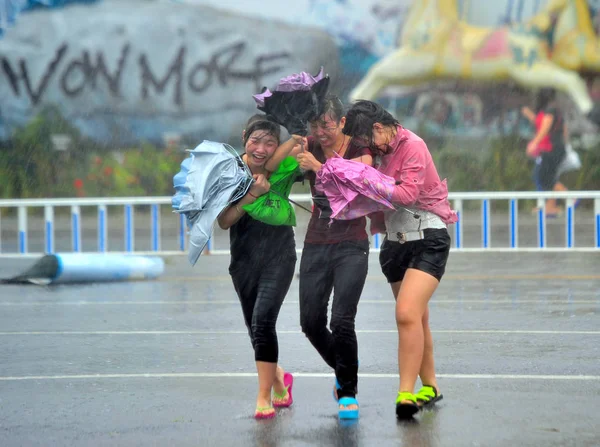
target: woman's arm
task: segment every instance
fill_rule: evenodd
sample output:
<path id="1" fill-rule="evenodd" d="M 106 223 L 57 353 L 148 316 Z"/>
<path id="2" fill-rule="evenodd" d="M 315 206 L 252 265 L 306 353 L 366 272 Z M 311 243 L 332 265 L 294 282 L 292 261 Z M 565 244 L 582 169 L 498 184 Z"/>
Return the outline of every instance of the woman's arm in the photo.
<path id="1" fill-rule="evenodd" d="M 369 166 L 372 166 L 373 164 L 373 159 L 372 155 L 364 154 L 366 155 L 362 155 L 359 157 L 351 159 L 351 161 L 360 162 L 365 164 Z"/>
<path id="2" fill-rule="evenodd" d="M 306 170 L 310 170 L 316 173 L 321 169 L 322 165 L 314 156 L 311 152 L 302 152 L 297 155 L 297 159 L 299 163 L 301 169 Z M 360 156 L 348 160 L 352 161 L 359 162 L 372 166 L 373 162 L 373 158 L 371 154 L 370 150 L 363 150 Z"/>
<path id="3" fill-rule="evenodd" d="M 277 148 L 271 158 L 267 161 L 264 168 L 270 172 L 274 172 L 278 169 L 280 164 L 283 160 L 289 156 L 294 156 L 301 151 L 301 145 L 305 138 L 297 135 L 292 135 L 292 137 Z"/>
<path id="4" fill-rule="evenodd" d="M 527 107 L 523 107 L 521 110 L 522 115 L 523 115 L 532 123 L 530 124 L 535 124 L 535 115 L 533 111 L 529 108 Z"/>
<path id="5" fill-rule="evenodd" d="M 226 230 L 235 224 L 245 213 L 241 206 L 252 203 L 260 196 L 269 191 L 270 185 L 266 178 L 261 174 L 254 176 L 254 184 L 242 199 L 237 203 L 226 208 L 218 217 L 218 224 L 221 229 Z"/>
<path id="6" fill-rule="evenodd" d="M 402 148 L 406 155 L 402 158 L 406 160 L 401 167 L 399 184 L 395 186 L 391 197 L 391 201 L 396 204 L 407 206 L 413 205 L 417 200 L 424 183 L 427 161 L 427 155 L 428 151 L 425 143 L 421 141 L 416 141 L 407 143 L 408 147 Z"/>
<path id="7" fill-rule="evenodd" d="M 237 204 L 231 205 L 224 210 L 218 217 L 218 224 L 221 229 L 226 230 L 235 224 L 245 213 L 242 206 L 248 204 L 253 203 L 256 199 L 252 197 L 248 192 Z"/>

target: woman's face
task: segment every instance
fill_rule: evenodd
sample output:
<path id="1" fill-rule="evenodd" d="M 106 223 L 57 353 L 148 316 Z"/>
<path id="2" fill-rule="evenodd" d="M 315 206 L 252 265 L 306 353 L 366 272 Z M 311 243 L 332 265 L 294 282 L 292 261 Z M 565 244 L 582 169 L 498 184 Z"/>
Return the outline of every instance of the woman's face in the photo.
<path id="1" fill-rule="evenodd" d="M 245 146 L 245 150 L 247 157 L 247 162 L 249 166 L 256 167 L 263 167 L 267 160 L 273 155 L 279 144 L 277 138 L 265 130 L 255 130 L 249 137 Z"/>
<path id="2" fill-rule="evenodd" d="M 310 123 L 310 131 L 312 136 L 319 141 L 322 147 L 326 148 L 330 148 L 334 146 L 338 140 L 339 135 L 340 135 L 345 123 L 345 117 L 342 117 L 339 123 L 329 114 L 325 114 Z"/>
<path id="3" fill-rule="evenodd" d="M 372 142 L 373 146 L 383 153 L 387 153 L 389 149 L 389 144 L 391 140 L 391 133 L 389 129 L 378 122 L 373 125 L 372 136 Z"/>

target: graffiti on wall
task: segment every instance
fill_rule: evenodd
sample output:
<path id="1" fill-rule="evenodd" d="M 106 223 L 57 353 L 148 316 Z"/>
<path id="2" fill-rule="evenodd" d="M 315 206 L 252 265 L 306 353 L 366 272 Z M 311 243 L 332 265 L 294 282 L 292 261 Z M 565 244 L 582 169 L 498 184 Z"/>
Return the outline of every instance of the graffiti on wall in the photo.
<path id="1" fill-rule="evenodd" d="M 166 133 L 175 133 L 192 139 L 203 138 L 227 141 L 235 134 L 239 139 L 239 128 L 257 108 L 251 96 L 280 78 L 303 69 L 313 71 L 325 64 L 332 75 L 337 74 L 338 67 L 335 59 L 336 45 L 328 35 L 318 31 L 280 25 L 263 27 L 241 16 L 205 8 L 154 2 L 148 5 L 143 19 L 130 19 L 138 3 L 102 1 L 92 6 L 77 6 L 47 13 L 56 15 L 50 20 L 40 13 L 22 17 L 17 27 L 0 42 L 0 139 L 9 138 L 14 129 L 26 124 L 47 105 L 56 105 L 64 117 L 88 137 L 109 144 L 134 144 L 143 140 L 162 143 Z M 95 20 L 85 23 L 80 19 L 92 9 Z M 207 21 L 200 31 L 195 25 L 203 20 Z M 301 36 L 305 47 L 299 48 L 297 42 Z M 64 30 L 56 28 L 66 23 Z"/>
<path id="2" fill-rule="evenodd" d="M 172 105 L 182 108 L 185 100 L 192 102 L 196 100 L 195 95 L 199 95 L 217 84 L 222 87 L 228 87 L 237 82 L 251 82 L 255 91 L 259 91 L 263 84 L 265 77 L 282 69 L 281 63 L 290 59 L 290 52 L 261 53 L 250 56 L 251 64 L 240 64 L 239 60 L 248 50 L 248 44 L 243 40 L 214 49 L 204 61 L 191 59 L 186 45 L 181 45 L 176 49 L 166 66 L 159 68 L 151 66 L 151 55 L 143 51 L 135 53 L 130 42 L 123 43 L 115 61 L 110 59 L 102 50 L 92 51 L 85 49 L 79 52 L 70 51 L 69 44 L 65 42 L 57 48 L 36 79 L 26 59 L 22 58 L 16 60 L 6 56 L 0 56 L 0 77 L 6 80 L 14 97 L 27 99 L 33 107 L 44 102 L 44 96 L 48 89 L 57 90 L 66 98 L 77 98 L 92 90 L 98 90 L 99 84 L 103 83 L 109 96 L 113 99 L 126 99 L 122 81 L 135 82 L 140 86 L 136 96 L 128 95 L 131 100 L 146 100 L 152 96 L 171 92 L 168 98 Z"/>
<path id="3" fill-rule="evenodd" d="M 53 22 L 45 18 L 28 19 L 26 10 L 12 29 L 19 37 L 12 40 L 10 32 L 0 40 L 0 138 L 7 138 L 15 127 L 26 124 L 44 104 L 60 104 L 65 115 L 87 134 L 101 140 L 118 133 L 115 129 L 131 128 L 128 138 L 156 140 L 161 132 L 189 133 L 198 129 L 215 139 L 224 136 L 223 124 L 234 117 L 239 121 L 255 107 L 249 97 L 264 85 L 273 85 L 279 77 L 302 70 L 311 70 L 323 64 L 329 73 L 339 69 L 333 90 L 345 97 L 377 61 L 394 51 L 413 0 L 298 0 L 290 4 L 276 0 L 166 0 L 144 3 L 148 15 L 160 31 L 150 32 L 139 26 L 136 16 L 125 3 L 117 0 L 55 0 L 56 5 L 68 5 L 60 10 L 50 9 L 42 14 L 60 14 L 60 24 L 89 17 L 89 33 L 82 38 L 81 30 L 34 37 L 41 22 Z M 476 135 L 517 127 L 518 107 L 507 108 L 500 119 L 497 108 L 489 110 L 481 98 L 496 95 L 492 87 L 488 94 L 451 92 L 415 92 L 396 98 L 382 98 L 392 108 L 399 104 L 407 121 L 426 125 L 438 132 L 459 132 Z M 526 20 L 542 8 L 546 0 L 499 0 L 493 3 L 470 0 L 456 0 L 461 17 L 477 26 L 494 26 Z M 321 36 L 298 49 L 298 35 L 315 35 L 314 27 L 326 33 L 327 39 Z M 587 0 L 596 26 L 600 27 L 600 0 Z M 114 17 L 116 10 L 122 18 L 109 25 L 95 25 L 103 14 Z M 207 5 L 229 10 L 220 16 L 212 11 L 208 17 L 200 7 Z M 38 51 L 24 44 L 29 37 L 40 42 Z M 591 85 L 591 96 L 598 101 L 600 92 L 597 82 Z M 166 27 L 165 10 L 174 17 L 172 29 Z M 257 18 L 270 25 L 256 27 Z M 195 17 L 193 25 L 186 17 Z"/>

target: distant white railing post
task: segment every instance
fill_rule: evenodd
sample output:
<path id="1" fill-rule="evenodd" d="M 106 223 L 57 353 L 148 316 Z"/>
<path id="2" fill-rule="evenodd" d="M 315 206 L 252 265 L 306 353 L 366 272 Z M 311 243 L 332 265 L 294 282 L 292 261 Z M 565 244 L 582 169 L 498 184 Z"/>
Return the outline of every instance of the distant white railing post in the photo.
<path id="1" fill-rule="evenodd" d="M 574 199 L 570 198 L 566 198 L 566 211 L 565 234 L 565 242 L 567 248 L 573 248 L 575 245 L 574 224 L 575 214 Z"/>
<path id="2" fill-rule="evenodd" d="M 18 241 L 19 253 L 26 254 L 28 250 L 27 244 L 28 240 L 27 233 L 27 206 L 18 206 Z"/>
<path id="3" fill-rule="evenodd" d="M 160 205 L 155 204 L 151 206 L 151 239 L 152 251 L 159 252 L 161 248 L 160 235 L 160 220 L 161 222 L 160 213 Z"/>
<path id="4" fill-rule="evenodd" d="M 72 239 L 72 252 L 82 252 L 81 243 L 81 210 L 79 205 L 72 205 L 71 210 Z"/>
<path id="5" fill-rule="evenodd" d="M 463 215 L 463 199 L 455 199 L 454 202 L 454 208 L 457 214 L 458 220 L 455 225 L 455 245 L 456 249 L 461 249 L 463 245 L 463 221 L 462 223 Z"/>
<path id="6" fill-rule="evenodd" d="M 44 207 L 45 225 L 45 252 L 49 254 L 54 253 L 54 208 L 48 205 Z"/>
<path id="7" fill-rule="evenodd" d="M 595 247 L 600 249 L 600 198 L 596 198 L 594 201 L 594 205 L 595 225 Z"/>
<path id="8" fill-rule="evenodd" d="M 124 207 L 124 215 L 125 235 L 125 252 L 132 252 L 134 249 L 134 209 L 132 204 L 126 204 Z"/>
<path id="9" fill-rule="evenodd" d="M 482 216 L 482 248 L 487 249 L 489 248 L 491 243 L 490 238 L 491 240 L 490 225 L 491 227 L 490 218 L 490 200 L 486 198 L 482 200 L 481 206 Z"/>
<path id="10" fill-rule="evenodd" d="M 545 249 L 546 247 L 546 218 L 545 214 L 546 208 L 545 199 L 541 198 L 538 198 L 537 203 L 537 212 L 538 234 L 538 248 Z"/>
<path id="11" fill-rule="evenodd" d="M 185 241 L 186 225 L 186 219 L 184 215 L 183 214 L 179 214 L 179 250 L 183 252 L 185 251 L 186 247 Z"/>
<path id="12" fill-rule="evenodd" d="M 107 224 L 107 206 L 101 203 L 98 207 L 98 252 L 106 252 L 107 250 L 108 233 Z"/>
<path id="13" fill-rule="evenodd" d="M 509 234 L 510 240 L 510 247 L 514 249 L 518 249 L 518 199 L 510 199 L 509 206 L 509 226 L 510 230 Z"/>

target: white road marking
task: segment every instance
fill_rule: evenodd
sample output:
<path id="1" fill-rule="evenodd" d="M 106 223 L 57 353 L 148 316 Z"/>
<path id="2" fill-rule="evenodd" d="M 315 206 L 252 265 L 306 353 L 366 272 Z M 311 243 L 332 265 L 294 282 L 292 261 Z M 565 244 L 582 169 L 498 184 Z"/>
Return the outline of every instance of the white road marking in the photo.
<path id="1" fill-rule="evenodd" d="M 0 332 L 0 336 L 26 336 L 39 335 L 50 336 L 57 335 L 61 336 L 74 335 L 228 335 L 247 334 L 247 330 L 201 330 L 179 331 L 175 330 L 155 331 L 141 331 L 15 331 L 11 332 L 9 331 Z M 476 330 L 432 330 L 432 333 L 436 334 L 503 334 L 507 335 L 514 334 L 541 335 L 600 335 L 600 331 L 568 330 L 505 330 L 501 329 L 493 330 Z M 396 334 L 398 330 L 357 330 L 356 332 L 360 334 Z M 300 335 L 303 333 L 298 330 L 278 330 L 277 334 L 291 334 Z"/>
<path id="2" fill-rule="evenodd" d="M 115 374 L 92 374 L 70 375 L 24 376 L 0 376 L 0 381 L 52 380 L 76 380 L 127 379 L 152 378 L 164 379 L 171 378 L 252 378 L 257 377 L 257 373 L 228 373 L 149 373 Z M 594 375 L 526 375 L 504 374 L 437 374 L 438 378 L 451 379 L 482 380 L 512 380 L 565 381 L 600 381 L 600 376 Z M 334 378 L 333 373 L 323 373 L 293 372 L 294 377 L 315 378 Z M 359 378 L 368 379 L 398 379 L 398 374 L 383 374 L 359 373 Z"/>
<path id="3" fill-rule="evenodd" d="M 114 300 L 108 301 L 97 301 L 81 300 L 79 301 L 0 301 L 0 306 L 92 306 L 121 305 L 171 305 L 175 306 L 196 305 L 205 305 L 209 304 L 218 305 L 239 305 L 239 300 L 210 300 L 166 301 L 162 300 L 148 301 L 118 301 Z M 542 297 L 538 299 L 512 299 L 508 298 L 500 299 L 493 298 L 487 299 L 435 299 L 429 304 L 434 307 L 438 305 L 451 304 L 478 304 L 497 305 L 501 304 L 508 305 L 533 304 L 547 305 L 550 304 L 558 305 L 583 304 L 600 305 L 600 299 L 570 299 L 565 297 L 555 298 Z M 359 305 L 376 304 L 393 305 L 393 298 L 382 300 L 364 300 L 360 301 Z M 286 300 L 283 304 L 299 304 L 299 300 Z"/>

